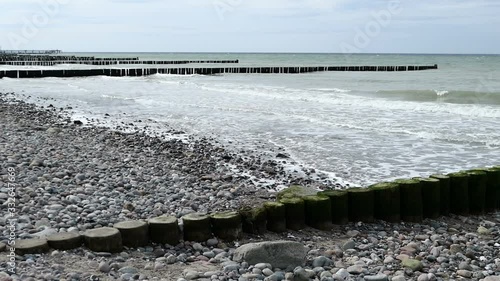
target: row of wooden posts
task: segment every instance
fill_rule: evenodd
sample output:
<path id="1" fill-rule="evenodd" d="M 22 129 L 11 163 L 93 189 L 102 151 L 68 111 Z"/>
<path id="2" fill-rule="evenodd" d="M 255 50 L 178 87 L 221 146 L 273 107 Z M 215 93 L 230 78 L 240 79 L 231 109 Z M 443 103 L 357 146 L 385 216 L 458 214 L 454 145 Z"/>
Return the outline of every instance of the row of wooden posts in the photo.
<path id="1" fill-rule="evenodd" d="M 139 60 L 139 57 L 117 58 L 100 58 L 92 56 L 69 56 L 59 55 L 55 56 L 45 55 L 33 55 L 11 54 L 0 54 L 0 62 L 39 62 L 62 61 L 130 61 Z"/>
<path id="2" fill-rule="evenodd" d="M 189 68 L 152 68 L 126 69 L 99 69 L 47 70 L 0 70 L 0 78 L 33 78 L 56 77 L 78 77 L 101 76 L 123 77 L 130 76 L 145 76 L 157 74 L 190 75 L 210 75 L 230 73 L 247 74 L 255 73 L 260 74 L 290 74 L 316 72 L 335 71 L 376 71 L 383 72 L 406 71 L 419 71 L 433 69 L 437 69 L 437 65 L 431 66 L 315 66 L 309 67 L 305 66 L 295 67 L 207 67 L 203 68 L 199 67 Z"/>
<path id="3" fill-rule="evenodd" d="M 215 236 L 225 241 L 231 241 L 239 239 L 242 233 L 261 234 L 267 231 L 282 232 L 289 230 L 301 230 L 307 226 L 323 230 L 331 230 L 334 224 L 342 225 L 351 222 L 360 222 L 372 223 L 379 220 L 395 223 L 403 221 L 419 223 L 426 218 L 434 219 L 451 214 L 462 215 L 479 215 L 500 210 L 500 167 L 476 169 L 445 175 L 433 175 L 427 178 L 404 179 L 376 184 L 366 188 L 353 188 L 345 190 L 332 190 L 311 194 L 303 193 L 303 187 L 293 186 L 279 193 L 276 201 L 263 203 L 262 205 L 244 207 L 239 210 L 209 214 L 192 213 L 182 217 L 181 228 L 177 217 L 163 216 L 143 221 L 127 221 L 118 223 L 113 226 L 88 230 L 82 235 L 75 232 L 54 234 L 46 239 L 17 240 L 15 251 L 19 254 L 31 254 L 44 252 L 51 248 L 62 250 L 74 249 L 84 244 L 94 252 L 120 252 L 124 246 L 135 248 L 154 243 L 177 245 L 181 240 L 203 242 Z"/>
<path id="4" fill-rule="evenodd" d="M 0 61 L 0 65 L 25 66 L 53 66 L 61 64 L 72 64 L 95 65 L 128 65 L 132 64 L 143 65 L 166 65 L 189 64 L 235 64 L 239 63 L 239 60 L 178 60 L 174 61 L 146 60 L 68 60 L 46 61 Z"/>

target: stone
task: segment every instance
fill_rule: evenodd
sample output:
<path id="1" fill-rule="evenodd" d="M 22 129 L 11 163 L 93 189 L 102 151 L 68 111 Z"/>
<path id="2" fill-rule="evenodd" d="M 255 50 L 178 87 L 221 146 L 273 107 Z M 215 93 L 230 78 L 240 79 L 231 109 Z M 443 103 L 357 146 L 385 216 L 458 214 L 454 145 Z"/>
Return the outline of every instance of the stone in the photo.
<path id="1" fill-rule="evenodd" d="M 489 276 L 485 278 L 481 281 L 500 281 L 500 276 Z"/>
<path id="2" fill-rule="evenodd" d="M 177 257 L 173 255 L 169 255 L 166 259 L 167 260 L 165 260 L 167 264 L 172 264 L 176 263 L 177 259 Z"/>
<path id="3" fill-rule="evenodd" d="M 418 271 L 422 269 L 423 267 L 423 265 L 421 261 L 414 259 L 406 259 L 402 261 L 402 266 L 410 269 L 413 271 Z"/>
<path id="4" fill-rule="evenodd" d="M 350 274 L 349 273 L 346 269 L 343 268 L 339 270 L 334 274 L 334 279 L 337 280 L 348 280 L 350 278 Z"/>
<path id="5" fill-rule="evenodd" d="M 347 242 L 343 244 L 342 248 L 345 252 L 345 250 L 354 249 L 355 247 L 355 241 L 351 240 L 348 240 Z"/>
<path id="6" fill-rule="evenodd" d="M 420 274 L 418 278 L 417 277 L 417 281 L 429 281 L 428 274 Z"/>
<path id="7" fill-rule="evenodd" d="M 105 273 L 109 273 L 111 270 L 111 268 L 108 262 L 102 261 L 99 263 L 98 270 L 101 272 Z"/>
<path id="8" fill-rule="evenodd" d="M 324 256 L 320 256 L 316 258 L 315 258 L 312 263 L 313 267 L 322 267 L 329 266 L 333 264 L 333 261 L 330 259 Z"/>
<path id="9" fill-rule="evenodd" d="M 271 276 L 273 273 L 274 272 L 270 269 L 268 268 L 266 268 L 262 270 L 262 274 L 267 277 L 267 276 Z"/>
<path id="10" fill-rule="evenodd" d="M 400 275 L 392 277 L 392 281 L 406 281 L 405 277 Z"/>
<path id="11" fill-rule="evenodd" d="M 384 274 L 376 274 L 378 275 L 366 276 L 365 275 L 364 280 L 367 281 L 389 281 L 388 276 Z"/>
<path id="12" fill-rule="evenodd" d="M 123 267 L 118 270 L 119 273 L 124 274 L 134 274 L 138 273 L 138 270 L 136 268 L 129 266 L 125 266 L 127 267 Z"/>
<path id="13" fill-rule="evenodd" d="M 208 239 L 207 242 L 207 246 L 211 247 L 216 246 L 217 246 L 219 242 L 218 239 L 214 238 L 210 239 Z"/>
<path id="14" fill-rule="evenodd" d="M 293 276 L 294 276 L 293 279 L 295 281 L 308 281 L 315 276 L 315 275 L 314 271 L 302 268 L 303 267 L 298 267 L 294 269 Z"/>
<path id="15" fill-rule="evenodd" d="M 351 274 L 360 274 L 364 272 L 364 268 L 362 266 L 358 265 L 354 265 L 349 267 L 348 266 L 347 271 Z"/>
<path id="16" fill-rule="evenodd" d="M 465 278 L 469 278 L 472 277 L 472 272 L 468 270 L 458 270 L 457 273 L 460 276 Z"/>
<path id="17" fill-rule="evenodd" d="M 203 251 L 204 247 L 199 243 L 194 243 L 192 246 L 195 251 L 199 251 L 199 252 Z"/>
<path id="18" fill-rule="evenodd" d="M 473 269 L 471 265 L 468 264 L 470 263 L 464 262 L 460 262 L 459 267 L 457 267 L 461 270 L 467 270 L 472 271 Z"/>
<path id="19" fill-rule="evenodd" d="M 491 234 L 491 231 L 488 229 L 482 226 L 479 226 L 477 231 L 479 235 L 483 235 L 486 236 Z"/>
<path id="20" fill-rule="evenodd" d="M 272 264 L 275 268 L 283 268 L 300 266 L 304 264 L 308 249 L 301 244 L 301 243 L 289 241 L 275 241 L 271 242 L 252 243 L 241 246 L 234 251 L 233 260 L 238 262 L 245 261 L 252 265 L 263 262 Z"/>
<path id="21" fill-rule="evenodd" d="M 6 246 L 8 246 L 4 243 L 0 242 L 0 252 L 2 252 L 6 250 Z"/>

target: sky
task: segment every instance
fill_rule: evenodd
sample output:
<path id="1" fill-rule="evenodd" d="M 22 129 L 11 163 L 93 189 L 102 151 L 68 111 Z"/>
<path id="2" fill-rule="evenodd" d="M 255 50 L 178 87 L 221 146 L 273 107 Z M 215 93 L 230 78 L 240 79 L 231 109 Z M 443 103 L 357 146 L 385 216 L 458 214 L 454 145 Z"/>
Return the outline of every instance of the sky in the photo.
<path id="1" fill-rule="evenodd" d="M 0 45 L 2 49 L 60 49 L 66 52 L 267 52 L 354 53 L 425 53 L 500 54 L 500 1 L 496 0 L 331 0 L 85 0 L 0 0 Z"/>

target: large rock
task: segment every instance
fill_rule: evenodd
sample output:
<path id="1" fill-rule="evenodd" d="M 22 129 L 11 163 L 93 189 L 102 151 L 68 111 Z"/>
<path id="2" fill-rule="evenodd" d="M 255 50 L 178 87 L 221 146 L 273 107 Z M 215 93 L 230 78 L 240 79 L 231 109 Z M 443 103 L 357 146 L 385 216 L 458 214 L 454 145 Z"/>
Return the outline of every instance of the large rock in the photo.
<path id="1" fill-rule="evenodd" d="M 484 279 L 481 281 L 500 281 L 500 276 L 489 276 Z"/>
<path id="2" fill-rule="evenodd" d="M 244 260 L 245 261 L 252 265 L 259 263 L 268 263 L 277 268 L 297 267 L 304 264 L 307 253 L 307 248 L 302 245 L 301 243 L 288 241 L 275 241 L 271 242 L 266 242 L 245 244 L 237 249 L 234 254 L 233 260 L 240 262 Z"/>

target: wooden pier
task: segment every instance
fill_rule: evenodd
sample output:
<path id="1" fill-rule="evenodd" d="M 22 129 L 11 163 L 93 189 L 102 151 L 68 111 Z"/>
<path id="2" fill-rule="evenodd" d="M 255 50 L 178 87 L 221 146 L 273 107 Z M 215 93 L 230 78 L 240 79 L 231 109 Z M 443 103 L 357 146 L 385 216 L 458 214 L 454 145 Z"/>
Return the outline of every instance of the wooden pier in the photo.
<path id="1" fill-rule="evenodd" d="M 123 77 L 132 76 L 145 76 L 157 74 L 188 75 L 202 75 L 233 74 L 292 74 L 318 72 L 335 71 L 344 72 L 348 71 L 365 72 L 369 71 L 374 72 L 389 72 L 412 71 L 418 71 L 438 69 L 437 64 L 430 66 L 337 66 L 318 66 L 306 67 L 302 66 L 296 67 L 212 67 L 202 68 L 198 67 L 192 68 L 148 68 L 126 69 L 84 69 L 62 70 L 0 70 L 0 78 L 33 78 L 56 77 L 78 77 L 101 76 Z"/>

